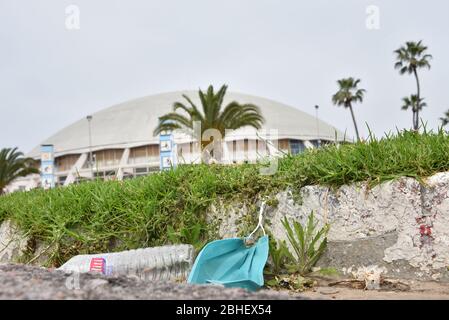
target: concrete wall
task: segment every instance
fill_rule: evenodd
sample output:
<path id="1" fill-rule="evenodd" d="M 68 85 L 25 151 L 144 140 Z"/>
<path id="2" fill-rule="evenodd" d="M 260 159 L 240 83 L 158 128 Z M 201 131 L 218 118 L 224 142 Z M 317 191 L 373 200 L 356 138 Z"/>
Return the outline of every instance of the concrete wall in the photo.
<path id="1" fill-rule="evenodd" d="M 321 186 L 307 186 L 301 189 L 301 203 L 295 202 L 289 190 L 275 194 L 279 202 L 276 207 L 268 207 L 265 213 L 266 228 L 277 238 L 286 239 L 281 220 L 286 217 L 304 222 L 313 209 L 320 224 L 330 223 L 329 242 L 327 253 L 319 260 L 319 265 L 337 268 L 344 272 L 351 268 L 372 265 L 384 266 L 388 271 L 387 275 L 405 278 L 449 280 L 448 268 L 449 264 L 449 172 L 436 174 L 424 180 L 424 185 L 412 178 L 405 177 L 369 188 L 365 183 L 346 185 L 334 190 Z M 208 210 L 208 217 L 211 222 L 217 225 L 219 237 L 224 238 L 238 235 L 244 226 L 248 226 L 248 221 L 257 221 L 257 210 L 238 202 L 231 203 L 219 201 Z M 13 227 L 5 220 L 0 229 L 0 260 L 11 260 L 12 256 L 17 256 L 23 249 L 23 239 L 14 239 L 13 235 L 20 234 L 16 231 L 10 231 Z"/>
<path id="2" fill-rule="evenodd" d="M 327 252 L 320 261 L 318 265 L 338 268 L 345 272 L 352 267 L 368 266 L 373 264 L 386 267 L 389 275 L 394 276 L 428 279 L 440 279 L 449 280 L 448 272 L 449 258 L 449 173 L 439 173 L 424 180 L 425 185 L 421 185 L 416 179 L 406 177 L 384 183 L 370 189 L 363 183 L 343 186 L 335 190 L 320 186 L 307 186 L 301 189 L 302 204 L 298 204 L 294 202 L 290 193 L 286 191 L 275 195 L 279 201 L 277 208 L 268 208 L 265 215 L 269 230 L 278 238 L 286 239 L 281 220 L 286 217 L 304 222 L 312 210 L 321 224 L 328 222 L 331 226 L 328 238 L 329 243 Z M 211 221 L 219 221 L 219 234 L 224 237 L 231 237 L 237 234 L 243 220 L 249 214 L 256 216 L 256 212 L 239 203 L 225 205 L 219 203 L 208 210 Z"/>

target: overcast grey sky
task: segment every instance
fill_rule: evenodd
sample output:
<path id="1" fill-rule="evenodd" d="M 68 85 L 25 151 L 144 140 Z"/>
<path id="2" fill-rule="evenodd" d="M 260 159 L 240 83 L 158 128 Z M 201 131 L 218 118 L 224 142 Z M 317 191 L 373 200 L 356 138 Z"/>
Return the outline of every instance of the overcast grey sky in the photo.
<path id="1" fill-rule="evenodd" d="M 331 105 L 331 96 L 336 90 L 336 80 L 350 75 L 362 79 L 361 86 L 368 90 L 363 104 L 355 106 L 355 113 L 363 136 L 367 136 L 366 121 L 378 136 L 387 131 L 411 126 L 412 113 L 400 110 L 402 97 L 416 91 L 413 76 L 400 76 L 394 68 L 394 50 L 408 40 L 423 40 L 434 57 L 431 71 L 421 71 L 422 93 L 428 104 L 421 117 L 434 129 L 439 123 L 438 119 L 449 106 L 447 89 L 449 81 L 449 2 L 445 0 L 414 1 L 410 0 L 367 1 L 363 0 L 282 0 L 188 0 L 70 0 L 0 0 L 0 148 L 16 146 L 26 152 L 60 129 L 89 114 L 114 104 L 142 96 L 175 90 L 204 88 L 211 83 L 217 86 L 227 82 L 229 90 L 271 98 L 313 114 L 315 104 L 320 105 L 319 117 L 353 136 L 353 129 L 349 111 Z M 66 6 L 76 4 L 80 10 L 80 30 L 66 29 Z M 366 28 L 366 8 L 371 5 L 379 6 L 380 28 L 374 30 Z"/>

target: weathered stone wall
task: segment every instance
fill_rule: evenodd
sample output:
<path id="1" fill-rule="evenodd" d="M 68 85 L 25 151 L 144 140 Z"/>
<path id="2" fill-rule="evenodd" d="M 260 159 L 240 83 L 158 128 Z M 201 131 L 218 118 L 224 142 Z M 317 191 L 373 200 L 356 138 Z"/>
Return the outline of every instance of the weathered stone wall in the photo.
<path id="1" fill-rule="evenodd" d="M 449 264 L 449 172 L 437 174 L 424 180 L 422 184 L 415 179 L 405 177 L 369 188 L 365 183 L 361 183 L 343 186 L 335 190 L 320 186 L 308 186 L 301 189 L 301 203 L 295 203 L 290 192 L 286 191 L 277 194 L 278 205 L 266 208 L 265 217 L 266 227 L 277 239 L 286 239 L 281 220 L 285 217 L 304 222 L 312 210 L 320 224 L 330 223 L 329 242 L 327 251 L 318 264 L 322 266 L 334 267 L 346 271 L 350 268 L 372 265 L 382 266 L 388 268 L 388 275 L 408 278 L 449 280 L 448 268 Z M 210 222 L 217 225 L 219 237 L 224 238 L 240 235 L 254 226 L 257 220 L 257 209 L 239 202 L 233 203 L 219 201 L 209 209 L 208 215 Z M 0 225 L 0 263 L 16 261 L 25 251 L 29 238 L 8 219 Z M 42 263 L 39 259 L 34 263 Z M 37 254 L 40 260 L 42 255 Z"/>
<path id="2" fill-rule="evenodd" d="M 449 280 L 448 270 L 449 260 L 449 173 L 439 173 L 423 180 L 424 184 L 420 184 L 416 179 L 404 177 L 396 180 L 383 183 L 372 188 L 368 188 L 366 183 L 361 183 L 343 186 L 335 190 L 320 186 L 308 186 L 301 189 L 302 203 L 298 204 L 294 202 L 290 193 L 286 191 L 275 195 L 279 202 L 276 208 L 268 208 L 265 214 L 268 228 L 276 238 L 286 239 L 281 220 L 286 217 L 304 222 L 312 210 L 321 224 L 328 222 L 331 226 L 328 238 L 329 242 L 327 253 L 319 260 L 319 265 L 338 268 L 344 271 L 353 268 L 375 264 L 387 267 L 389 275 L 412 278 Z M 235 223 L 248 214 L 256 216 L 257 212 L 249 210 L 240 203 L 225 206 L 221 203 L 212 207 L 209 213 L 211 220 L 222 219 L 219 228 L 220 237 L 231 237 L 237 235 L 238 227 Z"/>
<path id="3" fill-rule="evenodd" d="M 29 239 L 11 220 L 4 220 L 0 225 L 0 264 L 5 263 L 15 262 L 18 257 L 22 255 L 25 250 L 26 250 Z"/>

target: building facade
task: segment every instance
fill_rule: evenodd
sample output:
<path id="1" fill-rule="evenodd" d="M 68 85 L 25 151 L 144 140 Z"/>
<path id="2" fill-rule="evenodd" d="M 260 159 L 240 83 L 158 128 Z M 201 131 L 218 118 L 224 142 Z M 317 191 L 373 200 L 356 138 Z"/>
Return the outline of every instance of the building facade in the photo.
<path id="1" fill-rule="evenodd" d="M 62 186 L 93 178 L 110 179 L 125 179 L 140 176 L 159 171 L 160 164 L 159 149 L 159 138 L 152 133 L 158 123 L 158 117 L 172 111 L 172 104 L 177 101 L 183 102 L 182 94 L 186 94 L 200 107 L 197 91 L 182 91 L 149 96 L 116 105 L 93 114 L 89 120 L 82 119 L 63 129 L 41 143 L 54 145 L 56 186 Z M 220 162 L 227 164 L 248 162 L 252 163 L 274 156 L 281 156 L 286 153 L 297 154 L 322 144 L 344 141 L 344 135 L 332 126 L 300 110 L 275 101 L 259 97 L 229 92 L 225 98 L 224 105 L 232 101 L 243 103 L 251 103 L 259 106 L 266 121 L 262 129 L 258 131 L 252 128 L 244 128 L 230 132 L 225 136 L 221 145 L 222 155 Z M 187 132 L 173 132 L 176 163 L 200 163 L 201 155 L 197 144 Z M 6 188 L 6 192 L 31 189 L 40 186 L 40 175 L 32 175 L 15 181 Z M 40 157 L 40 147 L 38 146 L 26 155 L 39 161 Z"/>

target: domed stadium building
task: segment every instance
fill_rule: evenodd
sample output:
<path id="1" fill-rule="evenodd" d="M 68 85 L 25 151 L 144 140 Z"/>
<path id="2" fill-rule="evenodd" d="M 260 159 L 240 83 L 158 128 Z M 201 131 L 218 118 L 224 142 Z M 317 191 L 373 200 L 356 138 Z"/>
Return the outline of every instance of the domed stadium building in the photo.
<path id="1" fill-rule="evenodd" d="M 197 91 L 180 91 L 148 96 L 115 105 L 93 114 L 90 119 L 84 118 L 64 128 L 44 141 L 26 155 L 40 161 L 41 159 L 41 145 L 52 145 L 54 160 L 53 176 L 56 186 L 66 185 L 94 177 L 108 179 L 124 179 L 148 174 L 160 170 L 160 136 L 153 136 L 153 132 L 158 124 L 159 117 L 172 111 L 172 104 L 177 101 L 184 102 L 183 94 L 187 94 L 201 110 Z M 281 155 L 287 153 L 297 154 L 308 148 L 316 147 L 321 144 L 344 141 L 344 134 L 332 126 L 296 108 L 264 98 L 244 94 L 228 92 L 225 97 L 223 106 L 232 101 L 236 101 L 241 104 L 250 103 L 259 106 L 265 121 L 262 129 L 258 131 L 250 127 L 241 128 L 225 135 L 223 146 L 223 163 L 233 163 L 254 162 L 264 157 Z M 201 161 L 200 153 L 191 135 L 175 131 L 172 136 L 175 158 L 174 163 L 196 163 Z M 15 180 L 5 191 L 27 190 L 40 186 L 41 180 L 38 174 Z"/>

